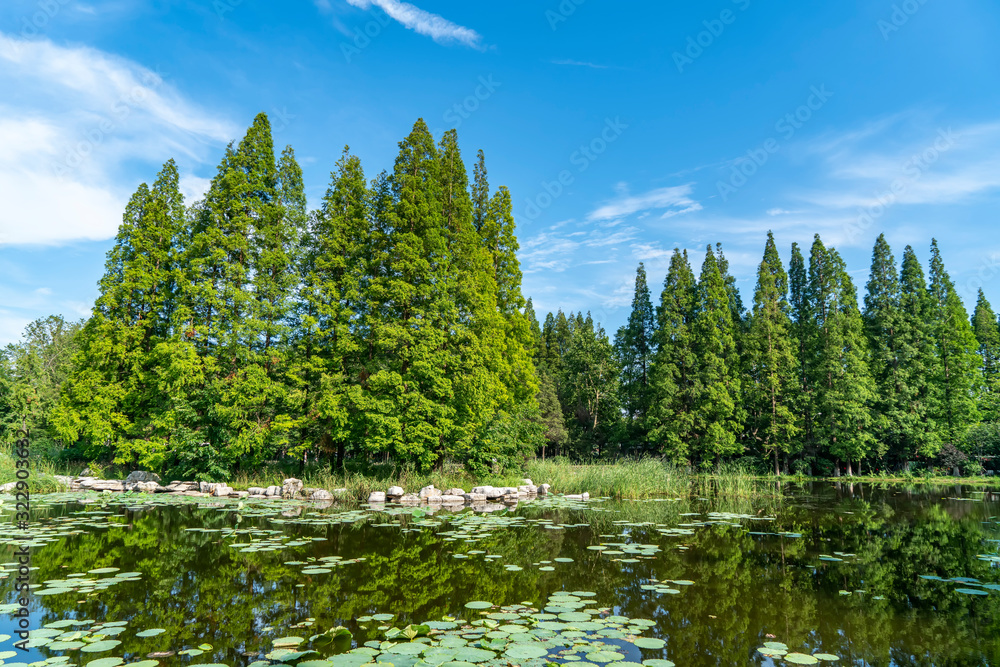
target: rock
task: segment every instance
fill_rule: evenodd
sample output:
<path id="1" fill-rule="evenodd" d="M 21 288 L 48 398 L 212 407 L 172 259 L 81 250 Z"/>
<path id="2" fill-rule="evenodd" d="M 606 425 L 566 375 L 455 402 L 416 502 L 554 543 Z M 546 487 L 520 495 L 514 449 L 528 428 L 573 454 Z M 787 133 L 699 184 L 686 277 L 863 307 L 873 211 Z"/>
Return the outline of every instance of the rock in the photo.
<path id="1" fill-rule="evenodd" d="M 550 484 L 545 483 L 538 486 L 538 495 L 547 495 L 551 488 Z"/>
<path id="2" fill-rule="evenodd" d="M 138 482 L 134 484 L 134 490 L 141 493 L 156 493 L 165 490 L 157 481 L 144 481 L 142 482 Z"/>
<path id="3" fill-rule="evenodd" d="M 390 498 L 399 498 L 403 496 L 405 492 L 403 488 L 398 486 L 394 486 L 389 488 L 385 495 Z"/>
<path id="4" fill-rule="evenodd" d="M 403 504 L 414 505 L 420 504 L 421 499 L 418 495 L 414 494 L 404 494 L 398 501 Z"/>
<path id="5" fill-rule="evenodd" d="M 209 494 L 198 491 L 180 491 L 175 493 L 179 495 L 183 495 L 193 497 L 208 497 Z"/>
<path id="6" fill-rule="evenodd" d="M 4 484 L 0 487 L 0 492 L 6 493 L 12 491 L 16 487 L 17 481 Z"/>
<path id="7" fill-rule="evenodd" d="M 282 494 L 282 487 L 273 485 L 266 488 L 265 495 L 268 497 L 280 497 Z"/>
<path id="8" fill-rule="evenodd" d="M 88 477 L 92 475 L 93 474 L 89 467 L 88 467 L 81 471 L 81 472 L 79 476 L 82 477 Z"/>
<path id="9" fill-rule="evenodd" d="M 368 503 L 385 503 L 387 494 L 382 492 L 372 492 L 368 498 Z"/>
<path id="10" fill-rule="evenodd" d="M 523 479 L 522 480 L 522 484 L 528 486 L 535 486 L 531 479 L 529 478 L 525 478 Z"/>
<path id="11" fill-rule="evenodd" d="M 443 495 L 436 495 L 434 496 L 430 496 L 422 498 L 423 501 L 432 504 L 441 504 Z"/>
<path id="12" fill-rule="evenodd" d="M 127 485 L 142 482 L 154 482 L 158 483 L 161 482 L 161 478 L 154 473 L 146 471 L 134 471 L 129 474 L 124 481 L 125 485 Z"/>
<path id="13" fill-rule="evenodd" d="M 464 495 L 450 494 L 446 494 L 439 497 L 440 502 L 443 504 L 464 504 L 465 500 Z"/>
<path id="14" fill-rule="evenodd" d="M 292 498 L 297 496 L 303 490 L 303 483 L 301 480 L 294 478 L 288 478 L 283 481 L 281 493 L 282 498 Z"/>
<path id="15" fill-rule="evenodd" d="M 200 491 L 200 484 L 197 482 L 173 481 L 165 487 L 166 492 L 185 491 Z"/>
<path id="16" fill-rule="evenodd" d="M 533 485 L 518 486 L 518 493 L 524 493 L 528 495 L 537 495 L 537 487 Z"/>
<path id="17" fill-rule="evenodd" d="M 210 494 L 213 492 L 217 484 L 203 481 L 199 482 L 199 486 L 198 490 L 203 493 Z"/>
<path id="18" fill-rule="evenodd" d="M 223 483 L 219 483 L 214 485 L 211 495 L 217 497 L 227 497 L 234 493 L 235 490 Z"/>
<path id="19" fill-rule="evenodd" d="M 236 497 L 241 499 L 249 497 L 250 493 L 247 491 L 233 491 L 230 495 L 232 497 Z"/>
<path id="20" fill-rule="evenodd" d="M 494 491 L 494 487 L 490 486 L 479 486 L 472 488 L 471 493 L 484 495 L 488 497 Z"/>
<path id="21" fill-rule="evenodd" d="M 334 498 L 334 495 L 328 491 L 321 489 L 316 489 L 309 494 L 309 500 L 316 500 L 320 501 L 331 500 Z"/>
<path id="22" fill-rule="evenodd" d="M 460 488 L 455 487 L 447 490 L 442 495 L 451 496 L 465 496 L 465 491 Z"/>
<path id="23" fill-rule="evenodd" d="M 432 485 L 422 488 L 419 493 L 419 497 L 422 499 L 428 499 L 436 497 L 440 497 L 442 494 L 441 490 L 437 489 Z"/>
<path id="24" fill-rule="evenodd" d="M 79 486 L 83 489 L 99 491 L 103 491 L 124 492 L 124 484 L 118 480 L 97 480 L 92 478 L 88 478 L 81 482 Z"/>
<path id="25" fill-rule="evenodd" d="M 266 495 L 266 489 L 261 487 L 248 487 L 248 494 L 251 496 L 262 496 Z"/>
<path id="26" fill-rule="evenodd" d="M 488 500 L 486 494 L 472 492 L 474 493 L 468 493 L 463 495 L 464 500 L 469 503 L 484 503 Z"/>

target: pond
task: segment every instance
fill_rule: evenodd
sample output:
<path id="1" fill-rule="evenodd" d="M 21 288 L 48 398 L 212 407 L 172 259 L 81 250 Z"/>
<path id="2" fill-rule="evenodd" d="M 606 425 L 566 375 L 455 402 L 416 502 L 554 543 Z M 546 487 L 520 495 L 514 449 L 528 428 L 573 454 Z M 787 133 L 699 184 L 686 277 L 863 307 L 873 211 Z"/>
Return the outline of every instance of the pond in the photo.
<path id="1" fill-rule="evenodd" d="M 1000 495 L 956 487 L 909 489 L 863 485 L 812 485 L 783 487 L 781 497 L 753 502 L 666 498 L 649 501 L 571 501 L 556 496 L 495 513 L 429 511 L 411 508 L 326 508 L 295 501 L 243 502 L 187 497 L 62 494 L 32 497 L 29 651 L 16 650 L 15 542 L 24 536 L 13 524 L 13 502 L 2 505 L 9 525 L 0 538 L 4 568 L 0 654 L 7 667 L 66 664 L 96 667 L 221 664 L 229 666 L 359 667 L 364 664 L 472 666 L 570 664 L 586 667 L 776 664 L 939 665 L 1000 665 Z"/>

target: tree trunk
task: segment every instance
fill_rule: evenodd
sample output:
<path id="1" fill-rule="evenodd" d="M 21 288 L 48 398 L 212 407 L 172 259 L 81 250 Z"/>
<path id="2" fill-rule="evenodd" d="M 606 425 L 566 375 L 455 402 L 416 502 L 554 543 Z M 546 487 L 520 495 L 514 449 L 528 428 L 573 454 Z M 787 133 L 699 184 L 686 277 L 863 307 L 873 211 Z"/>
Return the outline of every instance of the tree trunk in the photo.
<path id="1" fill-rule="evenodd" d="M 835 463 L 835 471 L 834 476 L 839 478 L 841 475 L 840 466 L 840 462 L 838 459 Z"/>
<path id="2" fill-rule="evenodd" d="M 336 464 L 336 468 L 339 470 L 343 469 L 345 456 L 345 444 L 342 440 L 337 445 Z"/>
<path id="3" fill-rule="evenodd" d="M 774 467 L 775 475 L 778 476 L 780 475 L 779 462 L 779 458 L 777 448 L 774 451 Z"/>
<path id="4" fill-rule="evenodd" d="M 849 458 L 846 462 L 847 466 L 847 471 L 846 469 L 847 476 L 852 477 L 853 477 L 853 472 L 852 463 L 850 459 Z"/>

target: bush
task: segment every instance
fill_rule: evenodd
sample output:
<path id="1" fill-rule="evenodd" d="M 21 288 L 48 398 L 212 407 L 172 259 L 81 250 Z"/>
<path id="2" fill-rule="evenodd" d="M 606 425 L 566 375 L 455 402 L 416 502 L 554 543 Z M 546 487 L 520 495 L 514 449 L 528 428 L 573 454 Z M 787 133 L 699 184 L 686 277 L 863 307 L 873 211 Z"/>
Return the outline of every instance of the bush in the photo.
<path id="1" fill-rule="evenodd" d="M 947 469 L 949 473 L 955 468 L 961 466 L 968 458 L 966 454 L 952 444 L 948 443 L 942 447 L 937 456 L 938 462 Z"/>
<path id="2" fill-rule="evenodd" d="M 969 429 L 966 434 L 964 444 L 965 451 L 976 455 L 990 455 L 995 456 L 1000 455 L 1000 423 L 996 422 L 989 423 L 981 423 L 974 426 Z"/>

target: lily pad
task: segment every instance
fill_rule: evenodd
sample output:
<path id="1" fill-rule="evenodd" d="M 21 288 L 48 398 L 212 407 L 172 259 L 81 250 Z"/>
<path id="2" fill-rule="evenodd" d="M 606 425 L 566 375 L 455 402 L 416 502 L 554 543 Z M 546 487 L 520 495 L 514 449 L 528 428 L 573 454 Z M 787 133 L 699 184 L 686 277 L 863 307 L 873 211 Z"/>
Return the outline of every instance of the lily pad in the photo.
<path id="1" fill-rule="evenodd" d="M 807 665 L 817 664 L 819 660 L 810 655 L 799 653 L 787 653 L 783 659 L 794 664 Z"/>
<path id="2" fill-rule="evenodd" d="M 152 629 L 146 630 L 136 633 L 136 636 L 143 638 L 154 637 L 167 631 L 161 628 L 154 628 Z"/>
<path id="3" fill-rule="evenodd" d="M 640 637 L 635 640 L 634 643 L 637 647 L 647 649 L 661 649 L 665 647 L 667 643 L 663 640 L 658 638 L 648 638 Z"/>
<path id="4" fill-rule="evenodd" d="M 483 601 L 473 601 L 465 604 L 465 608 L 477 610 L 487 609 L 494 606 L 492 603 Z"/>

